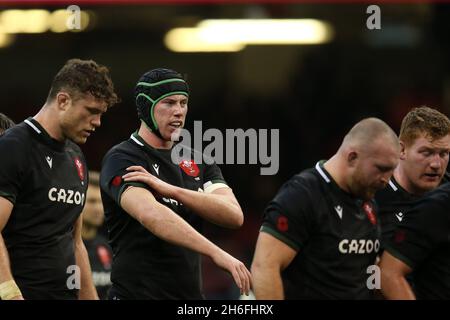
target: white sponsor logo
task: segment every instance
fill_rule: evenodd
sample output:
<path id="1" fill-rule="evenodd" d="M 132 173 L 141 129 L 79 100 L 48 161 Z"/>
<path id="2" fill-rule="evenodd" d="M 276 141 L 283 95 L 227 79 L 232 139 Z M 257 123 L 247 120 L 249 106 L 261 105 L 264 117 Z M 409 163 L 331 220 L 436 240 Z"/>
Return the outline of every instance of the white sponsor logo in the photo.
<path id="1" fill-rule="evenodd" d="M 172 204 L 176 206 L 182 205 L 182 203 L 181 203 L 176 200 L 175 199 L 162 197 L 162 200 L 167 203 L 170 204 Z"/>
<path id="2" fill-rule="evenodd" d="M 62 188 L 60 189 L 54 187 L 49 190 L 48 195 L 49 200 L 55 202 L 61 202 L 69 204 L 83 205 L 84 203 L 85 198 L 85 194 L 78 191 L 76 191 L 68 189 L 67 190 Z"/>
<path id="3" fill-rule="evenodd" d="M 400 212 L 396 214 L 395 215 L 399 221 L 400 222 L 402 222 L 402 220 L 404 216 L 405 215 L 401 212 Z"/>
<path id="4" fill-rule="evenodd" d="M 344 254 L 368 254 L 374 252 L 378 252 L 380 247 L 380 243 L 378 239 L 374 241 L 370 239 L 369 240 L 363 239 L 355 240 L 357 239 L 342 239 L 339 244 L 339 251 Z"/>
<path id="5" fill-rule="evenodd" d="M 48 157 L 47 155 L 46 160 L 50 168 L 52 168 L 52 159 L 49 155 Z"/>
<path id="6" fill-rule="evenodd" d="M 335 207 L 335 209 L 340 218 L 342 219 L 343 209 L 343 207 L 339 205 Z"/>

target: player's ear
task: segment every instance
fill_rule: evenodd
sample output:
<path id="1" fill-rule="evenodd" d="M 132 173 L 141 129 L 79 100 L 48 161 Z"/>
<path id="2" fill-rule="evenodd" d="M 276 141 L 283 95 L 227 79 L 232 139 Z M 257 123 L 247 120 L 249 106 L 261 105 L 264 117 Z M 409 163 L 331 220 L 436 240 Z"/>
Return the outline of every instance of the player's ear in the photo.
<path id="1" fill-rule="evenodd" d="M 399 142 L 400 146 L 400 158 L 401 160 L 405 160 L 406 158 L 406 146 L 404 142 L 400 140 Z"/>
<path id="2" fill-rule="evenodd" d="M 347 154 L 347 161 L 349 166 L 351 167 L 355 166 L 357 161 L 359 157 L 358 151 L 352 150 Z"/>
<path id="3" fill-rule="evenodd" d="M 65 110 L 66 110 L 69 105 L 71 102 L 71 98 L 69 94 L 63 91 L 61 91 L 57 93 L 56 98 L 55 98 L 58 109 Z"/>

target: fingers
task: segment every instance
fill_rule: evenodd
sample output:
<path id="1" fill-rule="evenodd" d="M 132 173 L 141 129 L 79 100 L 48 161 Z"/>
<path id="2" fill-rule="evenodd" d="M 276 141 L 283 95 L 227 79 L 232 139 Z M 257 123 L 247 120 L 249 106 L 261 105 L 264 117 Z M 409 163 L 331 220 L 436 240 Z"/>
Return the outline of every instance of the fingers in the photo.
<path id="1" fill-rule="evenodd" d="M 234 265 L 230 270 L 236 284 L 240 290 L 240 293 L 242 296 L 243 288 L 240 276 L 237 268 L 234 268 Z"/>
<path id="2" fill-rule="evenodd" d="M 238 260 L 234 260 L 232 264 L 231 269 L 230 271 L 236 283 L 240 290 L 240 294 L 242 295 L 244 294 L 248 296 L 251 288 L 251 275 L 249 271 L 245 266 L 243 263 Z"/>
<path id="3" fill-rule="evenodd" d="M 122 178 L 126 181 L 131 181 L 145 179 L 150 178 L 150 176 L 139 172 L 133 172 L 123 175 Z"/>
<path id="4" fill-rule="evenodd" d="M 239 268 L 241 276 L 243 287 L 243 293 L 240 294 L 244 294 L 248 296 L 251 288 L 251 274 L 242 262 L 239 263 Z"/>
<path id="5" fill-rule="evenodd" d="M 148 171 L 141 166 L 131 166 L 125 169 L 128 171 L 135 171 L 144 173 L 148 173 Z"/>
<path id="6" fill-rule="evenodd" d="M 130 182 L 135 181 L 142 182 L 150 186 L 150 187 L 154 187 L 156 183 L 155 177 L 152 176 L 148 174 L 146 174 L 139 172 L 130 172 L 132 173 L 128 173 L 122 176 L 125 182 Z"/>

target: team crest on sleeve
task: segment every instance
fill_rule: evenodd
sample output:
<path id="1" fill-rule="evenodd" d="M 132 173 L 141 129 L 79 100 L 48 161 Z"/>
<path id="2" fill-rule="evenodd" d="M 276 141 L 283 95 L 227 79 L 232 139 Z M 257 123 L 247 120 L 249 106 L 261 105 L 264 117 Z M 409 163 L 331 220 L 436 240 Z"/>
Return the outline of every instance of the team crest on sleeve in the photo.
<path id="1" fill-rule="evenodd" d="M 116 176 L 112 179 L 111 184 L 115 187 L 116 187 L 120 185 L 122 181 L 122 180 L 121 176 Z"/>
<path id="2" fill-rule="evenodd" d="M 199 174 L 199 169 L 197 165 L 194 161 L 195 160 L 183 160 L 179 165 L 182 170 L 188 175 L 193 177 L 197 177 Z"/>
<path id="3" fill-rule="evenodd" d="M 394 242 L 398 244 L 403 242 L 405 240 L 406 236 L 405 231 L 403 230 L 397 230 L 394 236 Z"/>
<path id="4" fill-rule="evenodd" d="M 277 229 L 282 232 L 286 232 L 288 229 L 288 221 L 287 217 L 280 215 L 277 220 Z"/>
<path id="5" fill-rule="evenodd" d="M 369 220 L 373 225 L 376 225 L 377 223 L 376 216 L 373 207 L 369 202 L 365 202 L 363 205 L 363 208 L 365 212 L 366 213 Z"/>
<path id="6" fill-rule="evenodd" d="M 79 177 L 82 182 L 84 181 L 85 173 L 84 165 L 83 164 L 79 157 L 75 157 L 77 158 L 74 158 L 75 168 L 76 166 L 77 172 Z"/>

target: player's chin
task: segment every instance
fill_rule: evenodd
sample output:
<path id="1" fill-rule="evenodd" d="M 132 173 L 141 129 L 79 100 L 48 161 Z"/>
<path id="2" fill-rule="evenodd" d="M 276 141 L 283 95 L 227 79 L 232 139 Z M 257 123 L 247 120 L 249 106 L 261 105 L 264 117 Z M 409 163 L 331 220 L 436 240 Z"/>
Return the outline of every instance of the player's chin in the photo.
<path id="1" fill-rule="evenodd" d="M 366 189 L 361 196 L 363 199 L 364 200 L 370 200 L 374 198 L 376 193 L 380 188 L 375 188 L 371 187 L 371 188 Z"/>
<path id="2" fill-rule="evenodd" d="M 77 144 L 82 145 L 80 144 L 85 144 L 87 141 L 87 137 L 83 136 L 79 136 L 75 137 L 71 140 Z"/>
<path id="3" fill-rule="evenodd" d="M 434 179 L 432 180 L 425 181 L 422 183 L 422 187 L 421 189 L 425 190 L 427 192 L 432 190 L 438 187 L 441 181 L 441 179 Z"/>
<path id="4" fill-rule="evenodd" d="M 168 140 L 174 141 L 178 141 L 180 137 L 181 133 L 181 128 L 177 128 L 179 129 L 170 129 L 167 131 L 167 135 L 169 138 Z"/>

